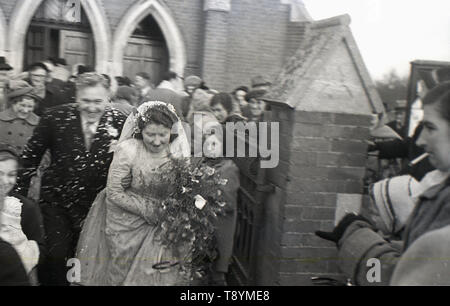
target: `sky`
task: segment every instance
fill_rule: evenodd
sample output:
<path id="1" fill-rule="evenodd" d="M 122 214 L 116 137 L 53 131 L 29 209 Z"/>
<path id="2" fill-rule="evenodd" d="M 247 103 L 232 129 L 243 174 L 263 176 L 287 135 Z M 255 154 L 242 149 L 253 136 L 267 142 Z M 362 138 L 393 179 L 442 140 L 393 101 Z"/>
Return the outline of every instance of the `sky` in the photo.
<path id="1" fill-rule="evenodd" d="M 402 76 L 408 76 L 410 67 L 410 62 L 414 60 L 431 60 L 450 61 L 450 0 L 308 0 L 302 0 L 313 19 L 318 20 L 348 13 L 352 19 L 351 28 L 368 69 L 374 79 L 380 79 L 394 68 Z"/>

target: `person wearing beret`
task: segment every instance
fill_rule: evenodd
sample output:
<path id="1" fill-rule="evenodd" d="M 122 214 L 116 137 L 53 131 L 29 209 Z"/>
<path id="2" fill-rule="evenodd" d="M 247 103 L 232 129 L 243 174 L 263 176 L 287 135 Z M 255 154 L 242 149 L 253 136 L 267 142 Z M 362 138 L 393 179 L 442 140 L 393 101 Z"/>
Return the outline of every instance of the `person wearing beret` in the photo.
<path id="1" fill-rule="evenodd" d="M 20 153 L 24 150 L 25 146 L 32 135 L 34 130 L 38 124 L 40 118 L 33 112 L 40 98 L 33 94 L 33 87 L 29 86 L 26 86 L 12 90 L 8 95 L 8 100 L 9 108 L 0 113 L 0 142 L 14 146 Z"/>
<path id="2" fill-rule="evenodd" d="M 0 112 L 5 110 L 7 107 L 7 99 L 6 95 L 8 91 L 9 85 L 9 78 L 10 72 L 13 68 L 8 64 L 7 65 L 5 57 L 0 57 Z"/>
<path id="3" fill-rule="evenodd" d="M 0 143 L 0 239 L 11 245 L 19 256 L 25 272 L 31 284 L 38 285 L 37 272 L 46 255 L 46 250 L 44 238 L 44 229 L 42 217 L 39 207 L 36 203 L 28 199 L 13 192 L 13 188 L 16 182 L 19 165 L 19 156 L 17 150 L 9 145 Z M 3 265 L 0 270 L 3 270 Z"/>
<path id="4" fill-rule="evenodd" d="M 418 141 L 418 145 L 423 146 L 429 155 L 430 162 L 438 169 L 439 175 L 425 176 L 427 188 L 416 196 L 418 200 L 408 218 L 405 227 L 402 240 L 398 242 L 387 239 L 378 233 L 375 224 L 362 216 L 349 214 L 343 218 L 332 232 L 317 231 L 316 235 L 324 239 L 335 242 L 339 251 L 338 257 L 341 271 L 357 285 L 445 285 L 450 286 L 450 150 L 450 81 L 439 85 L 427 93 L 423 99 L 424 111 L 423 130 Z M 369 259 L 379 259 L 379 282 L 372 282 L 367 276 L 373 266 L 369 264 Z M 400 216 L 399 211 L 396 213 L 389 201 L 382 207 L 383 215 Z M 381 191 L 385 194 L 388 186 Z"/>
<path id="5" fill-rule="evenodd" d="M 268 92 L 265 90 L 258 89 L 260 90 L 253 90 L 248 93 L 245 98 L 248 103 L 248 105 L 242 109 L 242 115 L 247 118 L 249 122 L 258 122 L 263 120 L 264 113 L 266 104 L 261 98 Z"/>

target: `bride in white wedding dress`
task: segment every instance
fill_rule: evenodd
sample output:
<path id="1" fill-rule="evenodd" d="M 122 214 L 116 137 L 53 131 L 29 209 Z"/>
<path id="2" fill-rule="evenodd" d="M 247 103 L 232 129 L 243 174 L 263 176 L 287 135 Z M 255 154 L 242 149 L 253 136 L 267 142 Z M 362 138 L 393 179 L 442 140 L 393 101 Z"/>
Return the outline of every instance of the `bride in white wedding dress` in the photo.
<path id="1" fill-rule="evenodd" d="M 189 277 L 181 268 L 182 250 L 178 256 L 162 245 L 158 237 L 155 233 L 157 220 L 154 211 L 157 204 L 164 200 L 170 192 L 171 172 L 171 161 L 176 158 L 190 157 L 190 147 L 180 121 L 171 105 L 161 102 L 147 102 L 140 106 L 136 115 L 131 115 L 126 124 L 120 141 L 116 148 L 113 161 L 110 168 L 106 189 L 98 195 L 85 222 L 80 238 L 77 250 L 77 257 L 81 262 L 81 285 L 136 285 L 141 286 L 164 285 L 189 285 Z M 155 269 L 155 265 L 165 263 L 166 269 Z M 174 125 L 178 134 L 171 134 Z"/>

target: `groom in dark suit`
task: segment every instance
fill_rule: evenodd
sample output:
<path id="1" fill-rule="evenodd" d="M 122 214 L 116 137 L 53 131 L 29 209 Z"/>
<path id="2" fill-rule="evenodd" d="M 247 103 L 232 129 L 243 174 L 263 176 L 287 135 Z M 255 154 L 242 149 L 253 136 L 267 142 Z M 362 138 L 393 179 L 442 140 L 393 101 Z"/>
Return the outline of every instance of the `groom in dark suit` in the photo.
<path id="1" fill-rule="evenodd" d="M 109 107 L 109 89 L 107 81 L 103 76 L 95 73 L 87 73 L 80 76 L 77 81 L 77 103 L 60 106 L 50 110 L 43 115 L 39 124 L 27 145 L 22 157 L 23 170 L 19 175 L 16 191 L 23 195 L 27 195 L 30 181 L 39 166 L 42 156 L 48 148 L 51 153 L 51 165 L 45 172 L 42 181 L 40 206 L 44 220 L 48 253 L 47 260 L 39 270 L 40 281 L 45 285 L 67 285 L 67 260 L 74 257 L 74 253 L 82 225 L 97 194 L 105 188 L 108 171 L 112 158 L 111 147 L 118 140 L 126 117 L 116 110 Z"/>

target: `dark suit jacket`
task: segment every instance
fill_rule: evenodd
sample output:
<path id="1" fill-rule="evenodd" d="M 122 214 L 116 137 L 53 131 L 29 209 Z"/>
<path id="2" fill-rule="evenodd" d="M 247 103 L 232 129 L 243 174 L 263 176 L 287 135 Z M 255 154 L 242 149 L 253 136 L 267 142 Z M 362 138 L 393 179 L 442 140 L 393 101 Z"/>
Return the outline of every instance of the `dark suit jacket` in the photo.
<path id="1" fill-rule="evenodd" d="M 108 108 L 101 119 L 89 151 L 86 149 L 80 114 L 76 104 L 70 104 L 55 108 L 44 114 L 32 137 L 25 148 L 22 158 L 23 169 L 19 175 L 15 191 L 23 195 L 27 195 L 30 181 L 39 166 L 43 155 L 49 148 L 51 155 L 51 164 L 43 175 L 41 187 L 41 205 L 43 203 L 65 208 L 69 210 L 73 209 L 87 213 L 97 194 L 105 188 L 108 171 L 113 155 L 110 151 L 110 147 L 119 137 L 126 117 L 117 110 Z M 84 219 L 85 215 L 80 217 Z"/>
<path id="2" fill-rule="evenodd" d="M 58 79 L 53 79 L 52 81 L 46 84 L 46 95 L 44 99 L 38 102 L 35 112 L 38 116 L 42 116 L 43 113 L 48 110 L 55 107 L 66 104 L 75 103 L 75 87 L 72 83 L 68 82 L 64 82 Z M 31 84 L 30 80 L 25 80 L 27 81 Z"/>

